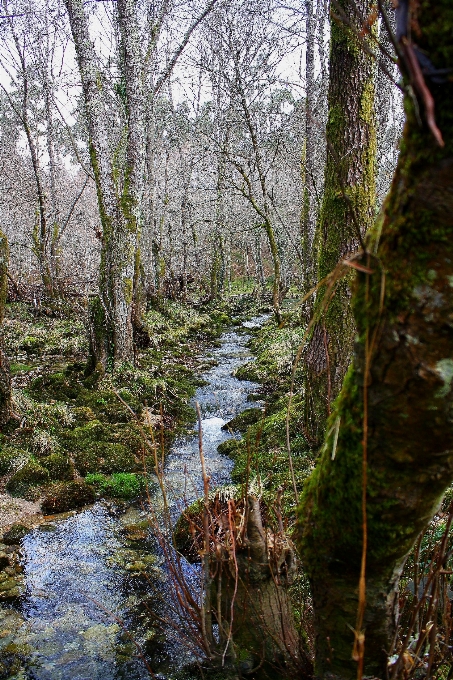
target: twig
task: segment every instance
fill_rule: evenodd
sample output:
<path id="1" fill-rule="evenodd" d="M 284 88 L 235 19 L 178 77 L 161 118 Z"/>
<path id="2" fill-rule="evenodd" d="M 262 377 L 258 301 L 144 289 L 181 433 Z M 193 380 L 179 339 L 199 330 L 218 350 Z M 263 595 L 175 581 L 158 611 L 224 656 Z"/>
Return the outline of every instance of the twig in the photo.
<path id="1" fill-rule="evenodd" d="M 440 147 L 444 147 L 444 143 L 441 132 L 437 126 L 435 119 L 435 107 L 434 100 L 426 84 L 412 45 L 403 35 L 402 41 L 407 59 L 406 62 L 411 78 L 415 87 L 423 101 L 425 110 L 426 121 L 437 143 Z"/>

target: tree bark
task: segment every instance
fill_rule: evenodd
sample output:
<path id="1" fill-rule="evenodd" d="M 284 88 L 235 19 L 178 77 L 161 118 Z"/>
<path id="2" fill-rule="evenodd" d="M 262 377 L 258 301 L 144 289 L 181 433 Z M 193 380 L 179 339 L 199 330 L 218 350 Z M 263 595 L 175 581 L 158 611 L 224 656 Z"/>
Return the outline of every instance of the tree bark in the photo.
<path id="1" fill-rule="evenodd" d="M 424 76 L 435 103 L 436 121 L 446 145 L 439 147 L 425 119 L 420 127 L 418 115 L 427 116 L 421 92 L 412 76 L 412 84 L 419 99 L 417 107 L 411 98 L 406 101 L 407 119 L 398 165 L 382 219 L 378 220 L 370 237 L 369 251 L 356 260 L 374 272 L 357 274 L 353 303 L 354 314 L 359 333 L 353 361 L 327 427 L 328 432 L 318 466 L 307 483 L 299 510 L 300 545 L 304 565 L 312 584 L 317 634 L 316 670 L 318 677 L 349 679 L 357 677 L 357 664 L 351 657 L 355 633 L 364 633 L 364 674 L 384 678 L 397 616 L 397 585 L 406 557 L 417 537 L 431 519 L 453 477 L 453 440 L 452 436 L 453 396 L 453 114 L 452 110 L 453 82 L 436 75 L 433 71 L 453 68 L 453 7 L 449 0 L 427 1 L 417 4 L 417 44 L 432 63 L 432 77 Z M 365 598 L 359 595 L 359 582 L 366 585 Z M 358 611 L 366 603 L 363 619 Z"/>
<path id="2" fill-rule="evenodd" d="M 361 238 L 372 224 L 375 201 L 375 161 L 376 151 L 374 106 L 375 70 L 373 57 L 365 52 L 358 36 L 362 32 L 363 22 L 372 10 L 372 2 L 368 0 L 352 3 L 348 0 L 339 3 L 352 26 L 338 25 L 337 20 L 331 22 L 331 51 L 328 102 L 329 112 L 326 132 L 327 150 L 324 194 L 316 239 L 316 249 L 318 253 L 318 282 L 333 271 L 340 260 L 355 251 L 360 244 Z M 306 398 L 306 428 L 313 441 L 318 441 L 322 438 L 331 403 L 338 394 L 351 357 L 355 327 L 350 306 L 350 276 L 339 282 L 336 291 L 320 321 L 315 325 L 306 356 L 305 394 Z M 314 312 L 315 316 L 323 302 L 327 287 L 322 287 L 318 292 Z M 370 39 L 368 47 L 373 47 Z"/>
<path id="3" fill-rule="evenodd" d="M 100 296 L 104 310 L 105 329 L 98 329 L 107 335 L 107 354 L 94 359 L 96 364 L 110 365 L 114 363 L 133 360 L 132 306 L 137 244 L 137 207 L 140 170 L 141 148 L 141 133 L 136 130 L 139 124 L 134 117 L 140 114 L 135 111 L 137 66 L 133 47 L 130 55 L 125 45 L 125 73 L 132 78 L 132 82 L 126 84 L 126 97 L 132 98 L 128 108 L 131 127 L 128 131 L 126 170 L 117 177 L 119 168 L 115 168 L 114 150 L 110 148 L 102 80 L 90 34 L 82 0 L 65 0 L 76 50 L 77 60 L 81 77 L 89 136 L 91 163 L 95 179 L 101 220 L 103 230 L 100 272 Z M 129 25 L 131 33 L 131 43 L 135 42 L 134 25 L 132 21 Z M 121 3 L 121 10 L 127 13 L 128 2 Z"/>
<path id="4" fill-rule="evenodd" d="M 296 566 L 294 550 L 289 542 L 283 539 L 281 543 L 267 530 L 263 528 L 259 500 L 251 495 L 248 499 L 247 533 L 248 547 L 236 555 L 239 581 L 237 594 L 234 603 L 235 641 L 237 645 L 255 656 L 255 663 L 263 656 L 270 662 L 275 662 L 278 658 L 297 659 L 299 652 L 299 645 L 287 589 L 294 576 Z M 230 604 L 233 600 L 232 593 L 227 591 L 226 601 Z"/>
<path id="5" fill-rule="evenodd" d="M 216 574 L 212 581 L 213 595 L 210 601 L 218 603 L 217 611 L 213 606 L 213 613 L 219 624 L 220 648 L 224 649 L 231 630 L 231 645 L 234 650 L 233 658 L 244 673 L 255 667 L 259 669 L 253 674 L 253 678 L 287 678 L 288 668 L 310 670 L 310 663 L 301 648 L 294 621 L 292 606 L 287 588 L 292 582 L 296 569 L 294 548 L 283 534 L 274 534 L 271 530 L 263 528 L 259 499 L 249 495 L 246 510 L 247 541 L 242 547 L 230 547 L 230 553 L 221 561 L 218 554 L 211 558 L 211 572 Z"/>
<path id="6" fill-rule="evenodd" d="M 0 341 L 0 427 L 6 424 L 10 419 L 12 411 L 11 386 L 11 379 L 8 359 L 7 359 Z M 0 231 L 0 327 L 4 320 L 4 311 L 7 294 L 7 274 L 9 259 L 9 252 L 8 243 L 5 235 Z"/>
<path id="7" fill-rule="evenodd" d="M 313 0 L 306 0 L 305 4 L 306 12 L 306 45 L 305 86 L 305 142 L 302 161 L 303 197 L 303 202 L 301 220 L 301 226 L 302 248 L 304 264 L 303 279 L 303 289 L 306 294 L 315 284 L 316 260 L 314 249 L 316 218 L 316 206 L 314 198 L 315 154 L 315 131 L 314 110 L 315 88 L 315 19 L 313 11 Z"/>

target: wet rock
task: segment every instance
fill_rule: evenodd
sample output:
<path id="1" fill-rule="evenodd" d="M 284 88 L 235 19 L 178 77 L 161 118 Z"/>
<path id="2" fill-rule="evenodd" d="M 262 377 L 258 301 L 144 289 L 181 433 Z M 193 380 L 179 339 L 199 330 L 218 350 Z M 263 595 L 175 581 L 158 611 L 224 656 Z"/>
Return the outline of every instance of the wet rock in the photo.
<path id="1" fill-rule="evenodd" d="M 11 577 L 6 579 L 0 583 L 0 592 L 4 592 L 7 590 L 11 590 L 11 588 L 16 588 L 17 584 L 17 580 L 14 578 L 12 578 Z"/>
<path id="2" fill-rule="evenodd" d="M 218 454 L 229 456 L 233 459 L 242 445 L 242 441 L 234 439 L 229 439 L 220 444 L 217 448 Z"/>
<path id="3" fill-rule="evenodd" d="M 148 536 L 149 530 L 149 521 L 145 520 L 136 524 L 126 525 L 124 528 L 124 533 L 127 539 L 131 541 L 141 541 L 145 540 Z"/>
<path id="4" fill-rule="evenodd" d="M 42 502 L 42 512 L 45 514 L 55 514 L 64 512 L 90 504 L 95 501 L 95 493 L 94 489 L 83 481 L 73 481 L 71 482 L 64 482 L 55 484 L 48 488 L 48 490 Z"/>
<path id="5" fill-rule="evenodd" d="M 222 430 L 231 431 L 237 431 L 242 432 L 246 431 L 249 426 L 254 424 L 258 422 L 263 416 L 263 411 L 259 408 L 251 408 L 245 410 L 237 416 L 222 426 Z"/>
<path id="6" fill-rule="evenodd" d="M 130 571 L 131 572 L 142 572 L 146 571 L 147 566 L 144 561 L 139 560 L 135 561 L 136 562 L 126 564 L 126 570 Z"/>
<path id="7" fill-rule="evenodd" d="M 4 601 L 14 600 L 19 597 L 23 594 L 23 589 L 20 588 L 16 585 L 5 591 L 4 592 L 0 591 L 0 598 L 3 602 Z"/>
<path id="8" fill-rule="evenodd" d="M 51 480 L 61 480 L 68 481 L 73 479 L 74 473 L 69 457 L 60 453 L 53 453 L 41 460 L 42 465 L 47 469 Z"/>
<path id="9" fill-rule="evenodd" d="M 247 396 L 247 402 L 255 402 L 262 401 L 263 399 L 263 395 L 259 393 L 252 393 Z"/>
<path id="10" fill-rule="evenodd" d="M 23 524 L 18 523 L 13 525 L 3 536 L 3 543 L 9 546 L 13 546 L 18 545 L 27 534 L 31 530 Z"/>
<path id="11" fill-rule="evenodd" d="M 6 488 L 12 495 L 17 496 L 26 497 L 27 493 L 34 487 L 49 482 L 49 474 L 48 470 L 35 461 L 30 461 L 13 475 L 7 484 Z"/>

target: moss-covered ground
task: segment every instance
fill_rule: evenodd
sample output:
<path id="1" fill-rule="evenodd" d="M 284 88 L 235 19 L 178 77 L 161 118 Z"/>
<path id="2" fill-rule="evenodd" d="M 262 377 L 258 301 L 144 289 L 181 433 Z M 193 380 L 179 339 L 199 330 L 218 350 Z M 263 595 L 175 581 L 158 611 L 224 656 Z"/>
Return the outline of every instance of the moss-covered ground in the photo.
<path id="1" fill-rule="evenodd" d="M 263 399 L 266 405 L 259 416 L 254 408 L 246 411 L 229 423 L 232 431 L 240 431 L 243 435 L 242 440 L 232 439 L 220 444 L 219 451 L 231 456 L 235 462 L 232 477 L 235 483 L 242 486 L 252 481 L 260 487 L 265 502 L 268 507 L 273 507 L 279 487 L 283 490 L 282 501 L 283 517 L 291 528 L 295 517 L 296 501 L 289 465 L 286 431 L 287 415 L 293 368 L 299 349 L 304 340 L 305 328 L 296 312 L 287 313 L 282 324 L 278 326 L 274 318 L 270 318 L 262 327 L 250 331 L 252 336 L 248 344 L 256 359 L 242 366 L 236 373 L 236 377 L 257 382 L 261 385 L 259 394 L 251 395 L 251 400 Z M 302 381 L 303 362 L 299 362 L 295 374 L 289 421 L 291 453 L 297 489 L 300 493 L 304 481 L 313 469 L 315 454 L 304 435 Z"/>
<path id="2" fill-rule="evenodd" d="M 25 303 L 9 304 L 4 328 L 4 341 L 13 373 L 15 419 L 0 436 L 0 476 L 7 491 L 16 496 L 33 499 L 49 496 L 49 504 L 59 507 L 55 497 L 65 495 L 65 484 L 85 480 L 100 494 L 128 498 L 140 491 L 144 468 L 154 468 L 152 452 L 143 443 L 143 428 L 162 445 L 167 446 L 175 435 L 195 420 L 195 414 L 189 402 L 200 382 L 197 378 L 203 347 L 215 341 L 227 324 L 253 311 L 253 299 L 231 298 L 227 303 L 195 307 L 164 300 L 146 313 L 144 322 L 150 338 L 149 348 L 137 350 L 134 365 L 125 363 L 116 367 L 112 373 L 87 375 L 86 367 L 88 351 L 87 332 L 83 322 L 84 309 L 73 309 L 57 319 L 38 313 Z"/>

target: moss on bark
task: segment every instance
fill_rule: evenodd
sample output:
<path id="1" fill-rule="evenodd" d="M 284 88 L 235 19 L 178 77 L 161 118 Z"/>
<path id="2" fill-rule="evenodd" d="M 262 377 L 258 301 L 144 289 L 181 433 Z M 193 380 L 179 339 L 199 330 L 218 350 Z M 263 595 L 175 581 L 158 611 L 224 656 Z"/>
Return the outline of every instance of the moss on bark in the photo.
<path id="1" fill-rule="evenodd" d="M 12 409 L 11 400 L 11 382 L 9 362 L 6 355 L 3 350 L 1 340 L 0 341 L 0 426 L 5 425 L 10 418 Z M 4 318 L 4 312 L 7 294 L 7 274 L 9 259 L 9 250 L 6 236 L 0 231 L 0 326 L 3 322 Z"/>
<path id="2" fill-rule="evenodd" d="M 361 237 L 372 224 L 375 200 L 375 168 L 376 144 L 374 103 L 375 71 L 373 58 L 363 50 L 357 35 L 361 30 L 361 16 L 368 17 L 373 5 L 367 0 L 360 0 L 353 13 L 347 0 L 340 3 L 351 21 L 352 30 L 332 20 L 329 95 L 329 112 L 326 132 L 327 154 L 324 195 L 316 237 L 315 251 L 318 257 L 318 281 L 334 270 L 340 260 L 357 249 Z M 331 402 L 338 394 L 351 357 L 355 327 L 350 305 L 350 285 L 352 277 L 348 276 L 339 282 L 335 293 L 322 317 L 315 327 L 306 355 L 307 373 L 305 390 L 307 431 L 314 441 L 322 437 Z M 327 288 L 323 286 L 318 293 L 314 313 L 318 315 Z"/>
<path id="3" fill-rule="evenodd" d="M 363 544 L 362 499 L 364 444 L 366 440 L 366 498 L 367 530 L 365 636 L 365 674 L 385 678 L 398 604 L 396 588 L 408 552 L 438 506 L 444 491 L 453 479 L 452 431 L 453 403 L 452 375 L 453 361 L 453 113 L 451 107 L 453 84 L 450 80 L 436 86 L 428 81 L 435 100 L 437 122 L 445 141 L 445 148 L 439 148 L 425 122 L 420 128 L 411 100 L 406 102 L 407 119 L 397 171 L 386 203 L 384 217 L 369 239 L 376 256 L 364 254 L 361 263 L 370 267 L 374 273 L 357 275 L 352 305 L 359 333 L 352 364 L 327 426 L 327 434 L 319 465 L 307 482 L 299 511 L 301 552 L 312 584 L 317 626 L 317 672 L 320 677 L 356 678 L 358 665 L 351 659 L 358 606 L 358 588 Z M 437 3 L 426 1 L 418 4 L 419 45 L 438 69 L 453 67 L 453 46 L 451 39 L 453 8 L 448 0 Z"/>

